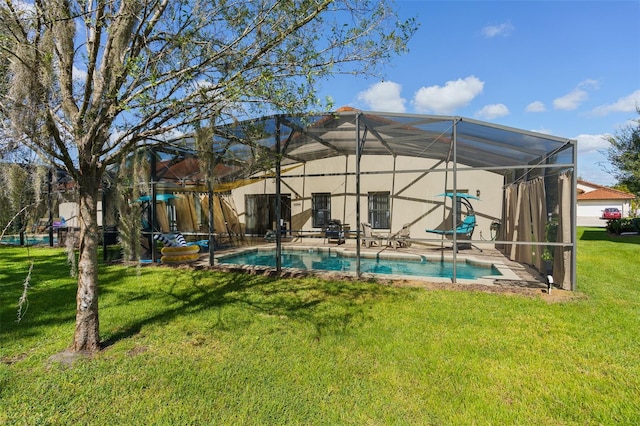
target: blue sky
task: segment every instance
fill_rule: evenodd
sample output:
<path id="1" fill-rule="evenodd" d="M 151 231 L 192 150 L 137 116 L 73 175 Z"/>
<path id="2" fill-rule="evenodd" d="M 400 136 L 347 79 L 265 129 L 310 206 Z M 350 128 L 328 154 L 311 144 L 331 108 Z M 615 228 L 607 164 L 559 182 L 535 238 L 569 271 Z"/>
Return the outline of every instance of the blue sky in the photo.
<path id="1" fill-rule="evenodd" d="M 396 8 L 401 17 L 416 16 L 421 27 L 409 44 L 409 53 L 395 58 L 384 70 L 384 80 L 354 76 L 337 76 L 325 83 L 320 94 L 332 97 L 336 108 L 346 105 L 365 110 L 462 116 L 578 140 L 578 176 L 587 181 L 604 185 L 614 185 L 615 179 L 606 169 L 606 157 L 602 153 L 608 146 L 602 135 L 615 133 L 638 117 L 634 107 L 640 104 L 640 1 L 627 1 L 396 1 Z"/>

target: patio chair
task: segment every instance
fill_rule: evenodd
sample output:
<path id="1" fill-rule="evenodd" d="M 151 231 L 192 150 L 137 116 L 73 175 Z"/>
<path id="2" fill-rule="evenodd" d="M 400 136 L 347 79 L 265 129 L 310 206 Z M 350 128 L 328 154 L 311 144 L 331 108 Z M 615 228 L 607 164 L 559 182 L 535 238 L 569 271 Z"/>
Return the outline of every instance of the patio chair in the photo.
<path id="1" fill-rule="evenodd" d="M 389 237 L 389 241 L 391 246 L 395 249 L 403 247 L 411 247 L 410 234 L 410 224 L 407 223 L 403 225 L 400 231 L 393 235 Z"/>
<path id="2" fill-rule="evenodd" d="M 338 245 L 345 243 L 345 236 L 343 227 L 341 221 L 336 219 L 331 219 L 328 223 L 325 229 L 325 237 L 329 243 L 334 239 Z"/>
<path id="3" fill-rule="evenodd" d="M 476 226 L 476 214 L 468 214 L 460 224 L 454 229 L 445 230 L 431 229 L 424 230 L 429 233 L 433 233 L 446 236 L 456 234 L 456 237 L 471 240 L 474 230 Z M 482 252 L 483 251 L 474 245 L 469 243 L 467 246 L 474 247 Z M 460 242 L 457 248 L 462 248 Z"/>
<path id="4" fill-rule="evenodd" d="M 372 246 L 381 246 L 381 242 L 386 237 L 373 233 L 370 223 L 361 223 L 362 231 L 362 245 L 368 248 Z"/>

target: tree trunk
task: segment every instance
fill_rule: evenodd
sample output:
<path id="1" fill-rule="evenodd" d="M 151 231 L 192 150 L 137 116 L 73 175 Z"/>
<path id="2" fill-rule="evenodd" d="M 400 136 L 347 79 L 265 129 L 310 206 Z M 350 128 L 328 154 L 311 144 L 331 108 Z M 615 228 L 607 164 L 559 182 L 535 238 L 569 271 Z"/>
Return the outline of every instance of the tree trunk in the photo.
<path id="1" fill-rule="evenodd" d="M 95 171 L 83 176 L 79 181 L 79 214 L 80 232 L 79 247 L 76 325 L 73 342 L 71 350 L 76 352 L 81 351 L 95 352 L 100 349 L 98 305 L 98 262 L 97 251 L 99 242 L 97 216 L 97 203 L 99 196 L 99 177 Z"/>

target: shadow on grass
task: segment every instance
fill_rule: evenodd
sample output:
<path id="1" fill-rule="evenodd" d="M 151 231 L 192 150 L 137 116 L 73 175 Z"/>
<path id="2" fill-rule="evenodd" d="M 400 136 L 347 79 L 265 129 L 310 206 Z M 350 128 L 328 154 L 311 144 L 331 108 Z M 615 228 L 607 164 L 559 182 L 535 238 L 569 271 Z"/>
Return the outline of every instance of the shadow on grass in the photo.
<path id="1" fill-rule="evenodd" d="M 380 300 L 400 300 L 411 297 L 412 292 L 369 282 L 355 281 L 327 281 L 315 277 L 297 278 L 280 278 L 236 272 L 224 272 L 205 269 L 199 270 L 185 268 L 143 267 L 138 280 L 135 267 L 101 265 L 99 275 L 99 288 L 101 311 L 127 306 L 128 312 L 116 312 L 116 326 L 112 332 L 102 331 L 105 339 L 102 343 L 104 349 L 124 339 L 137 335 L 145 326 L 168 323 L 181 316 L 211 310 L 215 316 L 225 306 L 240 308 L 241 315 L 247 314 L 248 321 L 253 321 L 256 314 L 282 317 L 311 325 L 315 331 L 317 339 L 326 334 L 347 332 L 350 326 L 365 322 L 373 304 Z M 29 252 L 34 261 L 28 296 L 28 313 L 20 323 L 16 322 L 17 306 L 29 268 L 30 260 L 25 250 L 0 248 L 0 330 L 3 339 L 17 339 L 45 335 L 47 326 L 58 324 L 72 324 L 75 319 L 77 282 L 70 274 L 64 250 L 45 250 Z M 221 323 L 216 327 L 226 327 Z"/>
<path id="2" fill-rule="evenodd" d="M 608 233 L 605 228 L 583 228 L 580 233 L 579 239 L 585 241 L 608 241 L 618 243 L 636 244 L 640 244 L 640 236 L 636 235 L 619 235 Z"/>
<path id="3" fill-rule="evenodd" d="M 165 309 L 153 315 L 137 319 L 119 331 L 110 335 L 103 343 L 103 348 L 107 348 L 122 340 L 135 336 L 145 327 L 154 324 L 163 324 L 181 316 L 209 310 L 214 310 L 227 306 L 237 306 L 252 314 L 275 316 L 309 324 L 314 328 L 317 340 L 324 335 L 347 332 L 350 326 L 364 322 L 373 303 L 379 300 L 401 299 L 410 297 L 411 291 L 401 291 L 395 288 L 367 282 L 336 282 L 310 278 L 298 279 L 278 278 L 234 272 L 225 272 L 201 270 L 182 270 L 171 274 L 171 278 L 161 286 L 159 292 L 174 302 L 166 305 L 178 303 L 177 307 Z M 216 327 L 225 327 L 220 322 Z"/>

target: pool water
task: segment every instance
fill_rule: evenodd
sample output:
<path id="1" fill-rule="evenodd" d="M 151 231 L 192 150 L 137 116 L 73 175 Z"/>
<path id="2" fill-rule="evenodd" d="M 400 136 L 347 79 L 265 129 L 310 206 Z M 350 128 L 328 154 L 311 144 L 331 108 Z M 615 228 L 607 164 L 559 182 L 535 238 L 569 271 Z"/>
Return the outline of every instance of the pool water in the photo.
<path id="1" fill-rule="evenodd" d="M 439 260 L 430 260 L 423 258 L 419 260 L 383 258 L 366 258 L 362 257 L 360 269 L 362 273 L 384 274 L 449 278 L 453 278 L 453 263 Z M 282 250 L 281 266 L 285 268 L 349 272 L 356 272 L 356 265 L 357 259 L 353 257 L 344 257 L 341 253 L 312 250 Z M 253 250 L 220 258 L 218 263 L 262 266 L 276 268 L 275 251 L 257 251 Z M 502 275 L 494 265 L 488 264 L 486 266 L 458 261 L 456 271 L 457 279 L 476 279 L 490 275 Z"/>
<path id="2" fill-rule="evenodd" d="M 49 244 L 49 236 L 30 236 L 26 237 L 24 241 L 26 245 Z M 19 235 L 6 235 L 2 238 L 1 243 L 5 244 L 14 245 L 20 245 L 20 239 Z M 54 245 L 58 244 L 57 243 L 57 239 L 54 235 Z"/>

